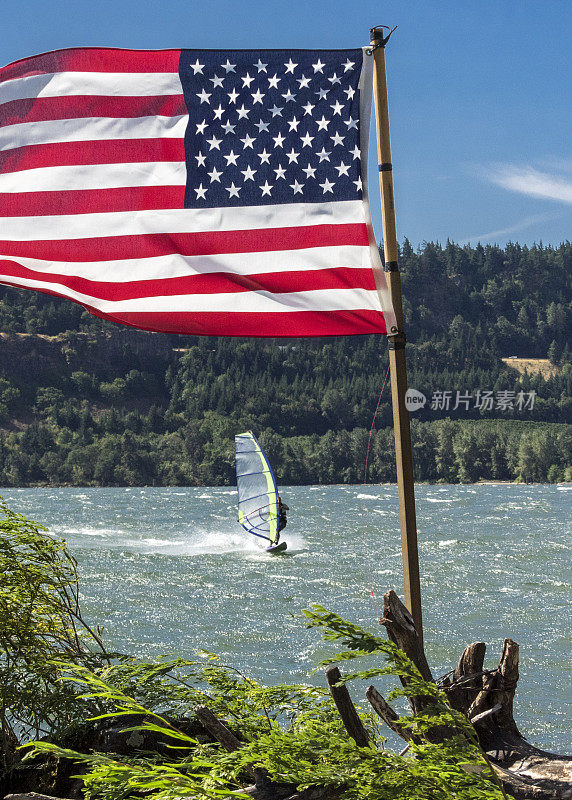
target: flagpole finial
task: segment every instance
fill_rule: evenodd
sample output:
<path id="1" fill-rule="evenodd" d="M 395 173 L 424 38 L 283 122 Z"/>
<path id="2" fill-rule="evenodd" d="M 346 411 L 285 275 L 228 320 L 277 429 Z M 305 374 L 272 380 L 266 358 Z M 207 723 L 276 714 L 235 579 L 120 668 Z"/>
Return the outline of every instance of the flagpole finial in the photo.
<path id="1" fill-rule="evenodd" d="M 378 25 L 370 28 L 370 40 L 373 45 L 370 52 L 372 52 L 379 47 L 384 48 L 389 40 L 393 32 L 396 30 L 397 26 L 391 29 L 389 26 L 383 25 Z M 389 30 L 388 34 L 384 36 L 384 30 Z"/>

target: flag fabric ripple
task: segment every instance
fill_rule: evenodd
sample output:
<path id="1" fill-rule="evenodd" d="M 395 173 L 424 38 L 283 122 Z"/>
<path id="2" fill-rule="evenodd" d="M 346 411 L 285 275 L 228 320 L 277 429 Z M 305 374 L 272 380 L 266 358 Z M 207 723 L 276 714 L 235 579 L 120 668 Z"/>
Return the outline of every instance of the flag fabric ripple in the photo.
<path id="1" fill-rule="evenodd" d="M 0 69 L 0 282 L 71 299 L 98 316 L 143 329 L 184 334 L 291 337 L 385 332 L 395 319 L 372 229 L 367 194 L 367 157 L 373 59 L 362 50 L 182 50 L 140 51 L 80 47 L 26 58 Z"/>

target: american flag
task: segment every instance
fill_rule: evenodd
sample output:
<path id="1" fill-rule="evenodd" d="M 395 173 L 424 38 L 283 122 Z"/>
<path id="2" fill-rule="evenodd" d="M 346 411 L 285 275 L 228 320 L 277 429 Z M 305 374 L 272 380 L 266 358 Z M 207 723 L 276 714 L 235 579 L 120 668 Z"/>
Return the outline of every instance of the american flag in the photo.
<path id="1" fill-rule="evenodd" d="M 384 332 L 394 318 L 368 212 L 366 163 L 373 60 L 362 50 L 180 50 L 140 51 L 78 47 L 23 59 L 0 69 L 0 282 L 69 298 L 99 316 L 142 329 L 188 334 L 248 336 L 312 336 Z"/>

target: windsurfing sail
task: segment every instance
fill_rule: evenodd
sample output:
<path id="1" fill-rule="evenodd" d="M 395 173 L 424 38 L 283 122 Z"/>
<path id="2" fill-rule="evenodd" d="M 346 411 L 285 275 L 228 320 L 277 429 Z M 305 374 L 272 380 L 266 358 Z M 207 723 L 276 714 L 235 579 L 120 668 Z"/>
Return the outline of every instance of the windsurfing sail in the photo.
<path id="1" fill-rule="evenodd" d="M 252 432 L 235 435 L 236 466 L 238 497 L 238 521 L 249 533 L 267 540 L 273 545 L 278 542 L 278 493 L 274 474 L 266 456 Z"/>

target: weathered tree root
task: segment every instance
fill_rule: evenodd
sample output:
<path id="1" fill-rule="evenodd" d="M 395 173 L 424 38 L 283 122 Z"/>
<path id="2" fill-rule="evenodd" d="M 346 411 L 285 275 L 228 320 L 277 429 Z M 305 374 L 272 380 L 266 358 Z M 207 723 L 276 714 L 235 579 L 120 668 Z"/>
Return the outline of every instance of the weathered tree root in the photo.
<path id="1" fill-rule="evenodd" d="M 572 757 L 545 752 L 529 744 L 519 731 L 513 716 L 513 705 L 518 677 L 519 647 L 512 639 L 505 639 L 498 668 L 491 670 L 483 669 L 486 646 L 482 641 L 471 644 L 464 651 L 454 671 L 440 682 L 453 708 L 465 714 L 474 725 L 481 747 L 490 760 L 506 791 L 519 800 L 572 800 Z M 423 648 L 417 636 L 411 615 L 392 590 L 384 595 L 384 615 L 381 621 L 386 628 L 388 636 L 415 664 L 425 679 L 434 681 Z M 367 694 L 369 700 L 390 728 L 407 741 L 411 739 L 411 732 L 395 724 L 397 716 L 374 688 L 370 687 Z M 412 697 L 411 704 L 414 715 L 422 709 L 422 700 Z"/>

